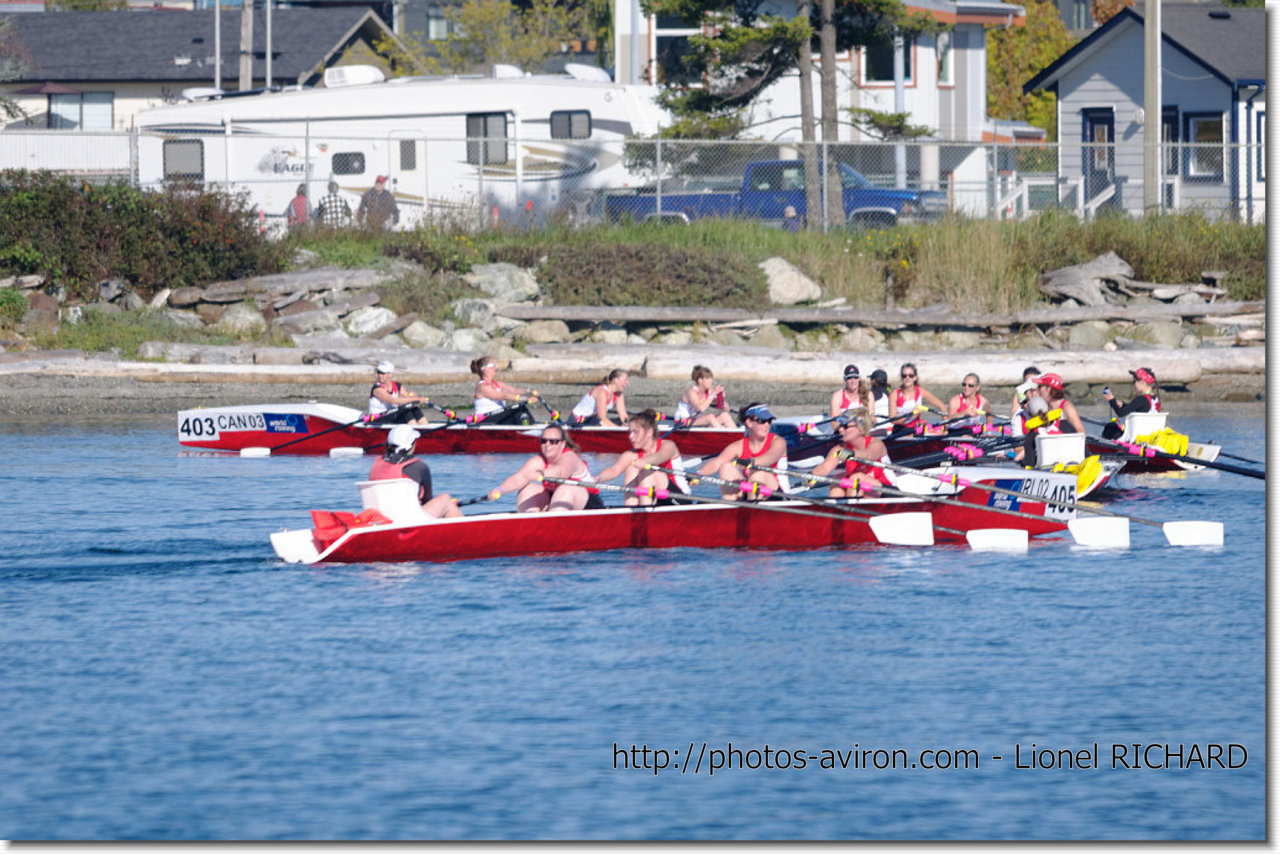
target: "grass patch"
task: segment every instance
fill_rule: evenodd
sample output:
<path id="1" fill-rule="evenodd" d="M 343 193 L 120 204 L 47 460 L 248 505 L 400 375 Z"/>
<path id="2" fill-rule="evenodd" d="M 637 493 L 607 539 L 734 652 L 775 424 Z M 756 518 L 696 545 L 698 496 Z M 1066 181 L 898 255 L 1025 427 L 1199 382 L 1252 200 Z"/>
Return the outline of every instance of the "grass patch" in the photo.
<path id="1" fill-rule="evenodd" d="M 218 345 L 252 342 L 252 343 L 291 346 L 291 341 L 277 333 L 271 333 L 253 338 L 243 338 L 175 324 L 154 311 L 139 310 L 119 313 L 86 312 L 77 323 L 61 322 L 56 333 L 40 332 L 33 336 L 32 343 L 41 349 L 75 349 L 90 352 L 113 352 L 127 359 L 137 359 L 139 349 L 146 341 Z"/>

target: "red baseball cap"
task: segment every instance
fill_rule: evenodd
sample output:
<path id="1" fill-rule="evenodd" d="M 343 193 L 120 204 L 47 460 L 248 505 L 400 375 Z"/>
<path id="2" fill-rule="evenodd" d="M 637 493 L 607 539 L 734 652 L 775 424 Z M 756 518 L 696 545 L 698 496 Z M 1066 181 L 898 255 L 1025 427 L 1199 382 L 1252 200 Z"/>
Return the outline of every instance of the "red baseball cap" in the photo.
<path id="1" fill-rule="evenodd" d="M 1135 370 L 1130 370 L 1129 373 L 1135 378 L 1149 384 L 1154 385 L 1156 381 L 1155 375 L 1151 369 L 1146 367 L 1141 367 Z"/>
<path id="2" fill-rule="evenodd" d="M 1063 391 L 1063 381 L 1059 374 L 1053 373 L 1047 373 L 1038 377 L 1034 381 L 1036 384 L 1050 387 L 1059 391 Z"/>
<path id="3" fill-rule="evenodd" d="M 375 183 L 381 183 L 387 181 L 387 176 L 383 175 L 378 175 L 375 180 Z"/>

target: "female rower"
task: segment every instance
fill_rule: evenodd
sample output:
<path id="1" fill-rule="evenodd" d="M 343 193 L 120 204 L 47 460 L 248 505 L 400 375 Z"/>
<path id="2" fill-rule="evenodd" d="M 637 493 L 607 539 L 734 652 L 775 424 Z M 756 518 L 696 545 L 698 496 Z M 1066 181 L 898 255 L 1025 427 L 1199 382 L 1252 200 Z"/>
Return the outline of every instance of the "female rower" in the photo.
<path id="1" fill-rule="evenodd" d="M 992 418 L 990 402 L 980 393 L 981 385 L 980 377 L 973 373 L 968 373 L 963 379 L 961 391 L 952 397 L 947 407 L 947 418 L 956 427 L 966 427 L 978 424 L 984 421 L 990 422 Z"/>
<path id="2" fill-rule="evenodd" d="M 480 378 L 476 385 L 474 395 L 474 421 L 489 424 L 531 424 L 533 419 L 525 403 L 537 397 L 528 391 L 496 379 L 497 364 L 492 356 L 483 356 L 471 361 L 470 370 Z M 506 402 L 514 402 L 518 406 L 508 407 Z"/>
<path id="3" fill-rule="evenodd" d="M 624 393 L 629 381 L 629 374 L 624 369 L 614 369 L 596 386 L 584 395 L 572 410 L 574 424 L 589 426 L 599 425 L 609 427 L 618 426 L 627 422 L 627 413 L 625 404 Z M 617 424 L 609 418 L 608 413 L 610 409 L 615 409 L 618 420 Z"/>
<path id="4" fill-rule="evenodd" d="M 832 394 L 828 414 L 832 419 L 853 407 L 865 406 L 869 409 L 874 409 L 874 400 L 871 390 L 871 384 L 862 380 L 857 366 L 851 364 L 845 366 L 843 374 L 844 380 L 844 386 Z"/>
<path id="5" fill-rule="evenodd" d="M 375 382 L 371 389 L 368 407 L 368 411 L 372 419 L 383 423 L 425 425 L 429 422 L 423 412 L 416 404 L 426 402 L 426 398 L 409 393 L 401 388 L 400 384 L 393 379 L 394 364 L 384 360 L 377 364 Z"/>
<path id="6" fill-rule="evenodd" d="M 692 385 L 685 392 L 676 406 L 675 417 L 678 421 L 689 419 L 688 426 L 708 426 L 729 429 L 736 427 L 725 403 L 723 386 L 716 384 L 713 373 L 706 366 L 696 365 L 691 372 Z"/>
<path id="7" fill-rule="evenodd" d="M 658 414 L 650 408 L 629 417 L 628 423 L 631 448 L 621 454 L 615 462 L 599 473 L 598 480 L 602 482 L 610 481 L 625 474 L 625 485 L 630 491 L 625 500 L 625 505 L 650 505 L 658 503 L 654 496 L 637 496 L 634 490 L 648 488 L 653 490 L 670 489 L 673 485 L 672 467 L 677 465 L 680 452 L 675 442 L 668 438 L 664 439 L 658 436 L 657 426 Z M 659 467 L 652 470 L 646 466 Z"/>
<path id="8" fill-rule="evenodd" d="M 1025 436 L 1027 432 L 1026 422 L 1032 416 L 1031 409 L 1032 402 L 1038 400 L 1042 403 L 1045 403 L 1039 394 L 1039 387 L 1033 377 L 1017 387 L 1016 392 L 1018 407 L 1013 412 L 1010 420 L 1012 435 L 1017 436 Z M 1047 404 L 1042 411 L 1047 410 Z"/>
<path id="9" fill-rule="evenodd" d="M 369 475 L 370 481 L 408 478 L 419 484 L 418 497 L 424 512 L 431 517 L 458 517 L 463 516 L 454 499 L 447 493 L 433 495 L 431 473 L 428 465 L 414 455 L 415 444 L 419 434 L 414 428 L 406 424 L 396 426 L 389 431 L 384 455 L 374 462 Z"/>
<path id="10" fill-rule="evenodd" d="M 1132 413 L 1159 412 L 1161 408 L 1158 393 L 1158 384 L 1153 370 L 1144 366 L 1129 372 L 1133 377 L 1133 385 L 1137 394 L 1126 404 L 1120 404 L 1108 388 L 1104 388 L 1102 395 L 1116 415 L 1101 431 L 1104 439 L 1117 439 L 1123 434 L 1123 429 L 1118 420 Z"/>
<path id="11" fill-rule="evenodd" d="M 889 463 L 889 455 L 885 444 L 879 439 L 869 435 L 873 420 L 865 408 L 856 408 L 848 411 L 836 419 L 836 423 L 841 442 L 830 450 L 822 462 L 812 469 L 812 475 L 827 476 L 840 469 L 840 477 L 856 479 L 856 486 L 851 487 L 831 486 L 829 496 L 833 498 L 853 498 L 878 495 L 876 484 L 890 485 L 892 480 L 883 467 L 863 462 L 867 460 Z"/>
<path id="12" fill-rule="evenodd" d="M 923 387 L 918 385 L 918 371 L 914 363 L 904 363 L 900 370 L 900 387 L 889 395 L 889 417 L 896 420 L 900 414 L 913 414 L 897 423 L 904 427 L 913 427 L 923 423 L 918 411 L 930 405 L 940 412 L 946 412 L 946 405 L 936 396 Z"/>
<path id="13" fill-rule="evenodd" d="M 771 425 L 775 418 L 765 403 L 753 403 L 742 410 L 741 417 L 747 431 L 744 437 L 729 444 L 715 457 L 705 462 L 698 472 L 703 475 L 713 475 L 732 484 L 721 486 L 722 498 L 735 499 L 744 495 L 737 483 L 745 479 L 769 488 L 771 492 L 779 489 L 778 477 L 774 473 L 751 468 L 753 464 L 777 469 L 787 450 L 786 440 L 771 432 Z M 751 494 L 748 498 L 757 499 L 759 494 Z"/>
<path id="14" fill-rule="evenodd" d="M 579 454 L 576 444 L 560 424 L 552 424 L 544 428 L 540 437 L 540 452 L 530 458 L 514 473 L 488 494 L 489 500 L 496 500 L 504 494 L 517 489 L 517 512 L 527 512 L 596 509 L 604 507 L 598 495 L 583 486 L 542 481 L 544 476 L 581 481 L 594 480 L 587 464 Z"/>
<path id="15" fill-rule="evenodd" d="M 1040 370 L 1034 366 L 1027 366 L 1022 373 L 1022 383 L 1016 387 L 1010 410 L 1011 419 L 1016 419 L 1018 411 L 1024 409 L 1026 404 L 1026 390 L 1037 387 L 1033 380 L 1041 374 Z"/>
<path id="16" fill-rule="evenodd" d="M 889 418 L 889 406 L 890 396 L 887 373 L 882 369 L 877 368 L 869 375 L 871 382 L 870 387 L 873 403 L 873 411 L 878 423 L 885 421 Z"/>
<path id="17" fill-rule="evenodd" d="M 1085 428 L 1074 404 L 1066 399 L 1062 378 L 1057 373 L 1047 373 L 1034 379 L 1039 388 L 1039 394 L 1048 403 L 1050 410 L 1046 417 L 1053 421 L 1055 411 L 1060 412 L 1056 420 L 1066 422 L 1074 433 L 1085 433 Z M 1048 430 L 1049 433 L 1064 432 L 1059 423 L 1057 430 Z"/>

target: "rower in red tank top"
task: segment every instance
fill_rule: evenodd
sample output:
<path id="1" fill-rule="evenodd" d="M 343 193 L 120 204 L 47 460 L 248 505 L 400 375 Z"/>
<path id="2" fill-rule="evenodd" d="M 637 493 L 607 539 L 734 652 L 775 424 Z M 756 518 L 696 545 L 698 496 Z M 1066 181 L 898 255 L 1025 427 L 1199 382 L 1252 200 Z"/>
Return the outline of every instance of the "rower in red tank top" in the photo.
<path id="1" fill-rule="evenodd" d="M 616 461 L 599 473 L 598 480 L 602 482 L 610 481 L 625 473 L 625 485 L 630 491 L 625 500 L 626 505 L 651 505 L 657 503 L 653 495 L 644 496 L 636 494 L 636 490 L 665 490 L 674 486 L 670 473 L 674 470 L 673 461 L 679 457 L 680 452 L 675 442 L 668 439 L 664 440 L 657 436 L 657 413 L 651 409 L 630 416 L 628 423 L 628 434 L 632 447 L 620 455 Z"/>
<path id="2" fill-rule="evenodd" d="M 889 417 L 896 424 L 910 429 L 925 423 L 919 414 L 912 411 L 925 406 L 930 406 L 940 412 L 946 412 L 946 406 L 937 396 L 918 384 L 918 371 L 914 363 L 904 363 L 900 369 L 901 386 L 889 396 Z"/>
<path id="3" fill-rule="evenodd" d="M 881 440 L 868 435 L 872 425 L 872 417 L 864 407 L 847 412 L 836 420 L 842 444 L 832 448 L 822 462 L 812 470 L 812 474 L 826 477 L 840 469 L 846 478 L 856 479 L 857 486 L 833 486 L 828 490 L 831 498 L 851 498 L 876 495 L 875 484 L 892 484 L 892 479 L 883 468 L 862 461 L 868 460 L 888 463 L 889 459 L 887 448 Z"/>
<path id="4" fill-rule="evenodd" d="M 714 458 L 707 461 L 698 471 L 703 475 L 711 475 L 731 483 L 721 486 L 722 499 L 738 499 L 745 495 L 738 484 L 745 479 L 756 483 L 772 492 L 779 488 L 777 475 L 749 467 L 751 463 L 775 469 L 786 453 L 786 442 L 772 434 L 771 425 L 775 418 L 765 403 L 753 403 L 742 410 L 741 417 L 747 432 L 743 440 L 731 442 Z M 749 497 L 758 497 L 760 493 L 752 493 Z"/>

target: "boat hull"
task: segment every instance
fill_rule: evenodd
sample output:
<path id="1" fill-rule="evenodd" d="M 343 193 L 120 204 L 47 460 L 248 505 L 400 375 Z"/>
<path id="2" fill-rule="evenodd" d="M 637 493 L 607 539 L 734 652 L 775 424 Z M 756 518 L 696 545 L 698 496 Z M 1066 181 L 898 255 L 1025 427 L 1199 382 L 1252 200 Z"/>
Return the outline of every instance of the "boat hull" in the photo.
<path id="1" fill-rule="evenodd" d="M 496 513 L 410 524 L 388 524 L 351 528 L 330 541 L 320 540 L 315 529 L 283 532 L 271 537 L 278 555 L 288 562 L 307 563 L 442 562 L 516 556 L 586 552 L 634 548 L 727 548 L 777 550 L 799 550 L 877 544 L 867 516 L 901 513 L 932 513 L 936 542 L 964 542 L 966 531 L 997 528 L 1022 530 L 1033 536 L 1064 531 L 1070 514 L 1041 502 L 1014 499 L 969 487 L 958 495 L 963 505 L 912 499 L 855 499 L 843 505 L 853 513 L 822 509 L 800 501 L 651 507 L 613 507 L 600 510 L 559 513 Z M 1035 519 L 1001 512 L 997 508 L 1012 509 L 1035 515 Z"/>

